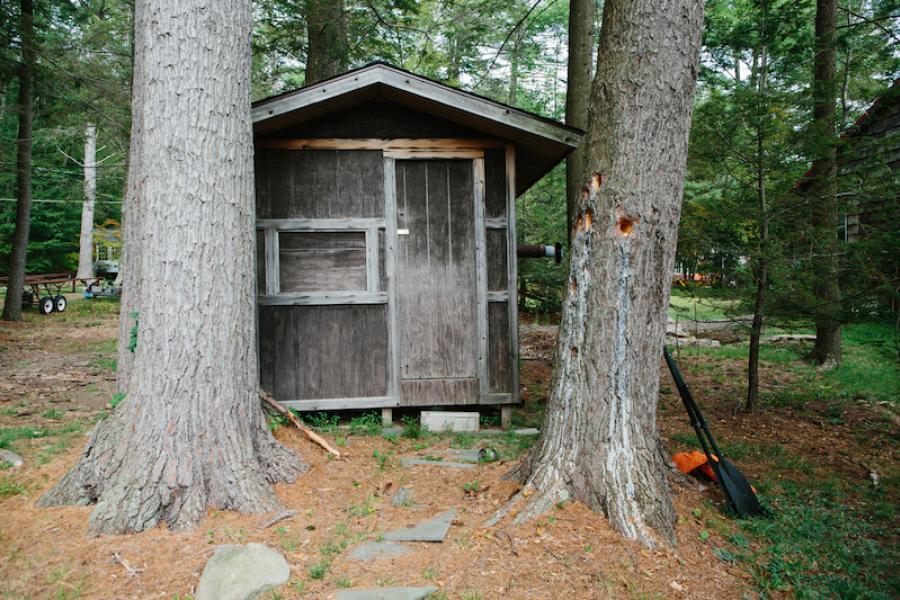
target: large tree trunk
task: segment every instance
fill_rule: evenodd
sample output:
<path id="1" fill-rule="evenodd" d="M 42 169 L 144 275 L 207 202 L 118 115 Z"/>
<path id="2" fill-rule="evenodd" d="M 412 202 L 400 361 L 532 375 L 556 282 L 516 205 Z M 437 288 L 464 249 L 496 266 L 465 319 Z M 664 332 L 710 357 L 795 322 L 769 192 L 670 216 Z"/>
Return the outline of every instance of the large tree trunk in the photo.
<path id="1" fill-rule="evenodd" d="M 18 123 L 16 176 L 17 202 L 15 227 L 12 243 L 5 301 L 2 316 L 3 320 L 14 321 L 21 319 L 21 311 L 31 215 L 32 195 L 31 177 L 33 113 L 33 84 L 35 57 L 34 48 L 35 40 L 34 31 L 33 4 L 32 0 L 21 0 L 20 29 L 22 44 L 22 61 L 19 67 Z"/>
<path id="2" fill-rule="evenodd" d="M 814 79 L 813 83 L 814 99 L 812 132 L 815 159 L 810 172 L 811 185 L 808 193 L 814 198 L 812 223 L 815 230 L 814 251 L 814 276 L 817 304 L 813 312 L 816 325 L 816 338 L 811 358 L 822 365 L 838 365 L 841 361 L 841 336 L 840 325 L 841 299 L 839 283 L 838 246 L 837 232 L 839 215 L 836 190 L 837 170 L 835 134 L 836 72 L 835 60 L 836 0 L 816 0 Z"/>
<path id="3" fill-rule="evenodd" d="M 307 29 L 308 37 L 308 50 L 305 81 L 307 85 L 335 76 L 346 71 L 348 64 L 348 45 L 346 20 L 343 0 L 306 0 Z"/>
<path id="4" fill-rule="evenodd" d="M 98 423 L 79 463 L 39 502 L 43 506 L 97 502 L 88 527 L 92 534 L 142 531 L 163 522 L 173 528 L 188 528 L 199 522 L 209 507 L 259 513 L 280 507 L 269 482 L 291 481 L 306 468 L 299 458 L 276 442 L 266 427 L 259 402 L 255 342 L 254 211 L 250 93 L 250 45 L 251 12 L 249 0 L 224 0 L 220 2 L 147 0 L 140 3 L 136 44 L 135 111 L 139 112 L 129 177 L 138 217 L 130 224 L 131 279 L 153 282 L 153 292 L 132 300 L 141 324 L 125 398 L 109 418 Z"/>
<path id="5" fill-rule="evenodd" d="M 566 124 L 583 129 L 587 127 L 592 71 L 592 61 L 594 46 L 594 24 L 596 17 L 596 0 L 571 0 L 569 5 L 567 82 L 566 101 Z M 566 181 L 567 233 L 570 243 L 573 223 L 581 205 L 581 191 L 588 176 L 587 158 L 588 154 L 587 140 L 583 140 L 579 147 L 566 159 Z"/>
<path id="6" fill-rule="evenodd" d="M 558 359 L 541 439 L 512 475 L 524 480 L 524 488 L 490 522 L 497 522 L 513 504 L 526 502 L 515 518 L 519 522 L 542 513 L 557 503 L 572 497 L 607 515 L 616 530 L 647 545 L 655 545 L 660 538 L 674 543 L 674 514 L 667 478 L 667 459 L 655 424 L 660 364 L 675 253 L 703 13 L 703 0 L 606 0 L 589 124 L 589 157 L 591 170 L 598 173 L 584 197 L 574 226 L 567 293 L 559 334 Z"/>
<path id="7" fill-rule="evenodd" d="M 79 261 L 76 277 L 86 279 L 94 277 L 93 246 L 94 212 L 96 197 L 96 126 L 90 122 L 85 129 L 85 144 L 83 168 L 84 174 L 84 195 L 81 218 L 81 226 L 79 242 Z"/>

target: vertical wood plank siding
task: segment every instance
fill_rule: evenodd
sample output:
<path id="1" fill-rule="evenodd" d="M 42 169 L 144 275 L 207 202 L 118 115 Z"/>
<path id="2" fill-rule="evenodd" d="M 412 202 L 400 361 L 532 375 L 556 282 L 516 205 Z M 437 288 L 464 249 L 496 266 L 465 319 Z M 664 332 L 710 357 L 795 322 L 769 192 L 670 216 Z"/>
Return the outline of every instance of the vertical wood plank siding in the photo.
<path id="1" fill-rule="evenodd" d="M 499 303 L 491 302 L 488 306 L 488 333 L 490 362 L 489 367 L 489 392 L 494 393 L 511 392 L 511 360 L 509 326 L 509 307 L 507 303 Z"/>
<path id="2" fill-rule="evenodd" d="M 487 218 L 507 217 L 507 185 L 505 164 L 506 160 L 504 149 L 487 149 L 484 157 L 485 167 L 485 214 Z"/>
<path id="3" fill-rule="evenodd" d="M 471 325 L 475 318 L 474 228 L 472 162 L 467 160 L 396 160 L 397 198 L 397 228 L 409 232 L 398 237 L 398 310 L 400 334 L 400 370 L 402 379 L 475 377 L 475 331 Z"/>
<path id="4" fill-rule="evenodd" d="M 268 167 L 266 180 L 257 179 L 257 191 L 268 203 L 258 202 L 258 218 L 337 218 L 358 217 L 379 218 L 384 216 L 382 152 L 378 151 L 344 151 L 328 150 L 290 151 L 258 149 L 257 154 L 257 163 L 266 162 Z"/>
<path id="5" fill-rule="evenodd" d="M 380 305 L 331 306 L 259 306 L 259 332 L 261 384 L 278 399 L 320 399 L 349 397 L 388 396 L 388 376 L 387 307 Z"/>
<path id="6" fill-rule="evenodd" d="M 491 292 L 501 291 L 505 292 L 508 288 L 508 256 L 507 229 L 488 229 L 486 233 L 487 257 L 487 290 Z"/>

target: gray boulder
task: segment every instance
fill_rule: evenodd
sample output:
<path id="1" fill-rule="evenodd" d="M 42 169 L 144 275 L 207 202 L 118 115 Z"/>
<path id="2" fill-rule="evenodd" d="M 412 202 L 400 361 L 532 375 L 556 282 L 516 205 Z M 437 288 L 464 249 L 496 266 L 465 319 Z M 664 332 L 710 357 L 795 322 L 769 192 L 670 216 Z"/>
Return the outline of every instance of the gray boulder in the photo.
<path id="1" fill-rule="evenodd" d="M 213 555 L 207 563 L 200 580 L 196 595 L 196 600 L 250 600 L 271 589 L 287 582 L 290 576 L 290 568 L 284 557 L 273 549 L 259 543 L 252 543 L 245 545 L 223 545 L 216 547 Z"/>

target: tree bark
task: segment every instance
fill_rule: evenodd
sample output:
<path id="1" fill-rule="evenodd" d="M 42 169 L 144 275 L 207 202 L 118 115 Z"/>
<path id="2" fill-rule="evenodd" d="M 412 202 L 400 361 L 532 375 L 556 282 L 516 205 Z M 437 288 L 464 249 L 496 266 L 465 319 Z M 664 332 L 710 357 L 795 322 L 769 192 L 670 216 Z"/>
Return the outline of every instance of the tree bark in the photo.
<path id="1" fill-rule="evenodd" d="M 347 29 L 343 0 L 306 0 L 308 50 L 305 81 L 307 85 L 341 74 L 347 70 L 348 62 L 348 50 Z"/>
<path id="2" fill-rule="evenodd" d="M 571 0 L 569 5 L 567 82 L 566 101 L 566 124 L 575 127 L 583 129 L 587 128 L 592 72 L 592 60 L 594 48 L 594 25 L 596 18 L 596 0 Z M 581 145 L 566 159 L 566 180 L 567 234 L 571 243 L 574 219 L 580 209 L 582 188 L 589 175 L 587 164 L 587 140 L 582 140 Z"/>
<path id="3" fill-rule="evenodd" d="M 19 24 L 22 47 L 19 70 L 18 119 L 16 174 L 17 201 L 15 226 L 12 243 L 6 293 L 2 315 L 3 320 L 16 321 L 21 320 L 21 312 L 31 215 L 32 195 L 31 175 L 33 115 L 33 82 L 35 62 L 34 9 L 32 0 L 21 0 L 21 8 Z"/>
<path id="4" fill-rule="evenodd" d="M 277 443 L 266 427 L 259 400 L 255 343 L 254 210 L 250 84 L 250 0 L 224 0 L 220 2 L 147 0 L 140 3 L 136 44 L 135 107 L 138 114 L 128 186 L 140 211 L 131 225 L 132 271 L 127 278 L 153 282 L 153 293 L 139 297 L 140 329 L 125 398 L 108 418 L 97 423 L 79 463 L 39 501 L 40 506 L 97 503 L 90 517 L 89 534 L 136 532 L 164 523 L 175 529 L 191 528 L 201 520 L 209 507 L 259 513 L 281 508 L 269 482 L 291 481 L 306 469 L 300 458 Z"/>
<path id="5" fill-rule="evenodd" d="M 525 482 L 519 493 L 488 522 L 495 523 L 516 503 L 526 503 L 515 517 L 517 523 L 542 513 L 558 502 L 574 498 L 607 515 L 616 531 L 652 547 L 661 539 L 674 544 L 674 514 L 667 478 L 669 460 L 659 438 L 656 420 L 660 361 L 675 253 L 703 15 L 702 0 L 606 0 L 589 120 L 589 167 L 597 173 L 583 198 L 574 226 L 567 292 L 559 333 L 558 358 L 541 439 L 511 476 Z"/>
<path id="6" fill-rule="evenodd" d="M 131 86 L 132 107 L 131 114 L 131 135 L 128 153 L 128 169 L 125 194 L 122 209 L 122 244 L 117 281 L 122 287 L 117 350 L 117 392 L 127 393 L 129 377 L 135 354 L 131 347 L 132 330 L 137 333 L 138 321 L 137 299 L 141 297 L 141 281 L 139 275 L 139 253 L 136 247 L 132 250 L 132 245 L 136 246 L 139 240 L 140 202 L 139 187 L 141 155 L 142 148 L 138 143 L 142 138 L 144 113 L 142 86 L 136 84 L 143 76 L 143 56 L 137 49 L 138 40 L 145 32 L 143 3 L 137 0 L 133 5 L 131 52 L 132 71 Z"/>
<path id="7" fill-rule="evenodd" d="M 835 0 L 816 0 L 814 77 L 813 86 L 814 98 L 812 135 L 815 158 L 811 168 L 809 194 L 814 198 L 812 220 L 815 235 L 813 257 L 814 291 L 817 301 L 813 312 L 816 325 L 816 339 L 810 359 L 820 364 L 834 366 L 841 364 L 841 339 L 840 320 L 841 298 L 839 281 L 838 244 L 837 234 L 839 215 L 836 189 L 837 171 L 835 123 L 836 84 L 835 41 L 837 7 Z"/>
<path id="8" fill-rule="evenodd" d="M 84 176 L 84 198 L 82 207 L 80 236 L 79 241 L 79 261 L 76 277 L 85 279 L 94 277 L 93 246 L 94 212 L 96 197 L 96 128 L 94 124 L 88 123 L 85 129 L 85 145 L 83 166 Z"/>

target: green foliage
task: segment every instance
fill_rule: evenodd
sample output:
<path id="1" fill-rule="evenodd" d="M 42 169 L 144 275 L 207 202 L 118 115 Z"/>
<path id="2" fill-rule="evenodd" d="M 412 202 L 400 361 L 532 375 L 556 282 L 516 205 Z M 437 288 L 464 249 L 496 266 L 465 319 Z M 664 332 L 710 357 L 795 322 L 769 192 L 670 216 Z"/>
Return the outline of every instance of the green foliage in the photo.
<path id="1" fill-rule="evenodd" d="M 10 449 L 12 442 L 22 439 L 37 439 L 51 435 L 51 431 L 47 429 L 28 427 L 21 427 L 17 428 L 0 428 L 0 448 Z"/>
<path id="2" fill-rule="evenodd" d="M 129 335 L 129 339 L 128 350 L 132 353 L 134 353 L 136 349 L 138 341 L 138 330 L 139 332 L 138 317 L 139 315 L 137 311 L 132 311 L 129 316 L 134 322 L 130 330 Z"/>
<path id="3" fill-rule="evenodd" d="M 8 497 L 28 493 L 24 486 L 16 482 L 12 478 L 6 477 L 0 477 L 0 498 L 6 498 Z"/>
<path id="4" fill-rule="evenodd" d="M 527 192 L 517 199 L 517 220 L 518 244 L 552 244 L 559 242 L 567 247 L 565 187 L 565 166 L 559 165 Z M 559 312 L 567 273 L 567 259 L 558 265 L 551 259 L 527 259 L 518 261 L 519 278 L 518 282 L 520 310 L 540 318 L 546 318 Z"/>
<path id="5" fill-rule="evenodd" d="M 401 421 L 403 428 L 403 437 L 410 439 L 419 439 L 428 433 L 421 425 L 420 420 L 413 416 L 406 416 L 402 417 Z"/>
<path id="6" fill-rule="evenodd" d="M 477 494 L 480 490 L 480 483 L 477 479 L 470 482 L 465 482 L 462 486 L 463 491 L 468 494 Z"/>
<path id="7" fill-rule="evenodd" d="M 49 409 L 43 413 L 42 417 L 52 420 L 57 420 L 62 419 L 63 413 L 57 409 Z"/>
<path id="8" fill-rule="evenodd" d="M 836 597 L 841 598 L 893 598 L 900 592 L 900 580 L 894 567 L 900 558 L 897 547 L 884 537 L 896 515 L 896 508 L 891 497 L 891 489 L 896 490 L 897 482 L 887 482 L 881 486 L 863 488 L 836 480 L 819 481 L 809 484 L 801 484 L 782 479 L 770 492 L 768 497 L 774 509 L 772 517 L 742 521 L 742 528 L 766 543 L 758 552 L 747 554 L 746 544 L 733 553 L 739 559 L 753 560 L 756 584 L 766 596 L 789 592 L 796 598 Z"/>
<path id="9" fill-rule="evenodd" d="M 378 464 L 379 471 L 385 471 L 391 459 L 392 454 L 388 452 L 389 453 L 384 453 L 377 449 L 373 451 L 373 457 L 377 460 Z"/>
<path id="10" fill-rule="evenodd" d="M 52 2 L 35 12 L 36 69 L 34 83 L 34 121 L 32 159 L 33 206 L 26 268 L 27 272 L 58 272 L 74 270 L 76 266 L 83 187 L 81 161 L 84 144 L 84 129 L 87 122 L 96 122 L 98 133 L 98 173 L 95 223 L 100 224 L 109 219 L 119 220 L 121 195 L 124 185 L 125 163 L 130 115 L 129 99 L 130 63 L 130 8 L 127 3 L 81 3 Z M 7 108 L 0 113 L 0 275 L 6 275 L 16 209 L 15 176 L 17 121 L 16 107 L 18 91 L 17 69 L 20 58 L 19 38 L 15 29 L 18 17 L 17 4 L 6 3 L 0 13 L 0 37 L 4 42 L 0 51 L 0 104 Z"/>
<path id="11" fill-rule="evenodd" d="M 323 560 L 313 564 L 308 568 L 307 572 L 310 579 L 316 581 L 322 580 L 330 569 L 330 561 Z"/>
<path id="12" fill-rule="evenodd" d="M 307 415 L 306 420 L 310 426 L 318 430 L 326 433 L 334 431 L 337 429 L 339 422 L 339 416 L 336 414 L 330 414 L 326 412 L 318 412 Z"/>
<path id="13" fill-rule="evenodd" d="M 353 418 L 349 424 L 351 434 L 361 436 L 372 436 L 379 435 L 382 430 L 381 416 L 376 412 L 370 411 Z"/>
<path id="14" fill-rule="evenodd" d="M 126 397 L 126 393 L 122 392 L 118 392 L 113 395 L 109 402 L 111 408 L 115 409 Z"/>

